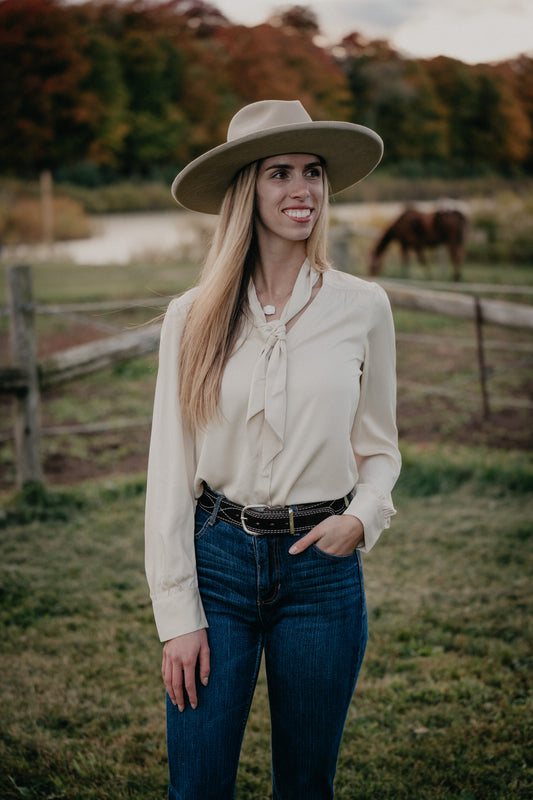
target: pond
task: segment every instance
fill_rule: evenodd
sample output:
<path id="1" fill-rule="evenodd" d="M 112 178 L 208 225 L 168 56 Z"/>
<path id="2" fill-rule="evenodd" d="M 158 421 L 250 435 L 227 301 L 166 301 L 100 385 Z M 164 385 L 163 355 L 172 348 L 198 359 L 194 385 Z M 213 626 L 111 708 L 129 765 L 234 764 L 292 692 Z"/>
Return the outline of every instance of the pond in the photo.
<path id="1" fill-rule="evenodd" d="M 57 242 L 51 245 L 19 245 L 4 248 L 2 255 L 4 262 L 51 260 L 65 260 L 82 265 L 127 264 L 140 261 L 188 257 L 198 260 L 206 249 L 216 222 L 216 216 L 192 213 L 183 210 L 109 214 L 91 217 L 92 237 L 85 239 Z M 377 236 L 383 226 L 389 223 L 402 209 L 402 203 L 337 203 L 331 207 L 332 230 L 346 229 L 368 240 Z M 419 207 L 426 205 L 418 202 Z"/>

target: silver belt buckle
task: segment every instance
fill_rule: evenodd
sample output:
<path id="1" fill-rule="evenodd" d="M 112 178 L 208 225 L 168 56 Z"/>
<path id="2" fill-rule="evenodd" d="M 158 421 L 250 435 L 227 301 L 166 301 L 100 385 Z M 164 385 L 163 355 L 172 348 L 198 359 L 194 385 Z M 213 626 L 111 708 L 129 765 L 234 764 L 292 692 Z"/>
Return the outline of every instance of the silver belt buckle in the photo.
<path id="1" fill-rule="evenodd" d="M 255 531 L 249 530 L 247 526 L 246 527 L 245 514 L 246 510 L 251 509 L 266 509 L 270 507 L 265 504 L 258 504 L 256 505 L 250 504 L 242 507 L 240 515 L 241 520 L 241 524 L 245 532 L 251 535 L 255 536 L 259 536 L 263 535 L 263 531 Z"/>
<path id="2" fill-rule="evenodd" d="M 251 535 L 258 536 L 264 535 L 263 531 L 252 531 L 247 528 L 245 518 L 245 513 L 247 509 L 267 509 L 272 508 L 265 504 L 250 504 L 242 507 L 240 517 L 242 526 L 245 531 L 246 532 Z M 287 507 L 289 518 L 289 531 L 291 535 L 295 535 L 294 524 L 294 513 L 292 507 Z"/>

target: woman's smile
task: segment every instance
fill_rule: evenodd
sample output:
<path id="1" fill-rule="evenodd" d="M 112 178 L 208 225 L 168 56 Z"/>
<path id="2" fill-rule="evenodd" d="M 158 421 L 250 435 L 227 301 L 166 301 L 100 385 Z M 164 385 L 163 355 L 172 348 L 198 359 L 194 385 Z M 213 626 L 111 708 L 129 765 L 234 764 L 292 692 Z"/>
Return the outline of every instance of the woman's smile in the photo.
<path id="1" fill-rule="evenodd" d="M 284 209 L 284 212 L 288 217 L 297 222 L 307 222 L 312 214 L 312 208 L 291 208 L 289 209 Z"/>

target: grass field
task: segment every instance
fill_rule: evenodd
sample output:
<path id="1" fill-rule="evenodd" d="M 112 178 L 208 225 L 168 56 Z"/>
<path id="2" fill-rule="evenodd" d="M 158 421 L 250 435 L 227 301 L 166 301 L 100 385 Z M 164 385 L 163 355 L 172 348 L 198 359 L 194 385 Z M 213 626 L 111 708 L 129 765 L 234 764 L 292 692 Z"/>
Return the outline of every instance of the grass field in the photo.
<path id="1" fill-rule="evenodd" d="M 336 787 L 339 800 L 529 800 L 533 795 L 533 716 L 532 689 L 533 465 L 531 461 L 531 337 L 518 330 L 486 329 L 492 417 L 482 419 L 473 330 L 468 323 L 422 313 L 397 311 L 399 411 L 404 467 L 395 495 L 398 512 L 391 529 L 364 561 L 370 620 L 369 645 L 345 732 Z M 49 427 L 138 419 L 138 427 L 92 434 L 66 434 L 43 437 L 43 456 L 49 490 L 15 495 L 8 403 L 1 404 L 0 488 L 5 507 L 0 514 L 0 670 L 0 799 L 39 798 L 74 800 L 163 800 L 166 789 L 163 692 L 159 672 L 161 648 L 156 638 L 143 569 L 144 474 L 156 356 L 124 364 L 43 395 L 43 425 Z M 41 264 L 35 271 L 36 297 L 41 303 L 174 294 L 192 282 L 194 264 L 177 271 L 168 265 L 85 269 Z M 245 740 L 237 793 L 238 800 L 265 800 L 270 797 L 267 699 L 263 677 L 257 691 Z M 154 308 L 88 319 L 39 318 L 39 347 L 47 352 L 141 322 L 158 313 Z M 497 283 L 495 268 L 471 267 L 470 279 Z M 513 282 L 532 283 L 530 269 L 516 267 Z"/>
<path id="2" fill-rule="evenodd" d="M 371 630 L 369 646 L 346 727 L 337 783 L 337 797 L 352 800 L 524 800 L 533 793 L 532 613 L 533 529 L 531 522 L 533 471 L 526 458 L 501 454 L 479 459 L 466 450 L 452 453 L 440 449 L 404 452 L 405 468 L 395 497 L 399 513 L 391 529 L 364 562 Z M 142 476 L 120 481 L 102 481 L 32 499 L 33 521 L 25 519 L 26 503 L 12 501 L 4 521 L 0 575 L 2 667 L 0 749 L 0 797 L 5 798 L 65 798 L 72 800 L 162 799 L 165 795 L 164 711 L 157 642 L 144 579 L 142 529 L 144 481 Z M 260 682 L 246 737 L 236 796 L 241 800 L 269 798 L 268 719 L 264 681 Z"/>

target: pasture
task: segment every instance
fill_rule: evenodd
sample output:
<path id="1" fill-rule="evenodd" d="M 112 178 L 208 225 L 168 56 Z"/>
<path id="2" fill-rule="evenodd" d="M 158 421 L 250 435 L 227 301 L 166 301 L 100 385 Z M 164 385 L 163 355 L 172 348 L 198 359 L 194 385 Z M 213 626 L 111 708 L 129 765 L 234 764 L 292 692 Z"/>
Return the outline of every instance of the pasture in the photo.
<path id="1" fill-rule="evenodd" d="M 489 374 L 490 418 L 482 418 L 474 335 L 471 323 L 419 312 L 397 311 L 399 395 L 398 403 L 404 467 L 395 496 L 399 516 L 364 563 L 370 619 L 370 641 L 345 732 L 336 789 L 339 800 L 525 800 L 533 794 L 532 676 L 533 468 L 531 461 L 531 334 L 492 326 L 484 331 Z M 48 489 L 15 495 L 8 399 L 1 399 L 0 490 L 2 494 L 0 584 L 1 665 L 0 797 L 79 800 L 163 800 L 166 786 L 163 695 L 159 672 L 160 653 L 144 578 L 142 534 L 145 466 L 150 413 L 157 362 L 156 355 L 113 368 L 43 394 L 43 458 Z M 182 290 L 194 280 L 194 263 L 85 268 L 43 263 L 35 267 L 35 294 L 40 303 L 124 298 L 123 312 L 38 317 L 38 340 L 41 354 L 150 320 L 166 306 L 165 296 Z M 237 800 L 265 800 L 270 797 L 266 689 L 261 679 L 245 737 Z M 464 282 L 533 284 L 531 265 L 509 265 L 504 281 L 499 267 L 465 262 Z M 127 309 L 128 298 L 161 296 L 161 308 Z"/>

